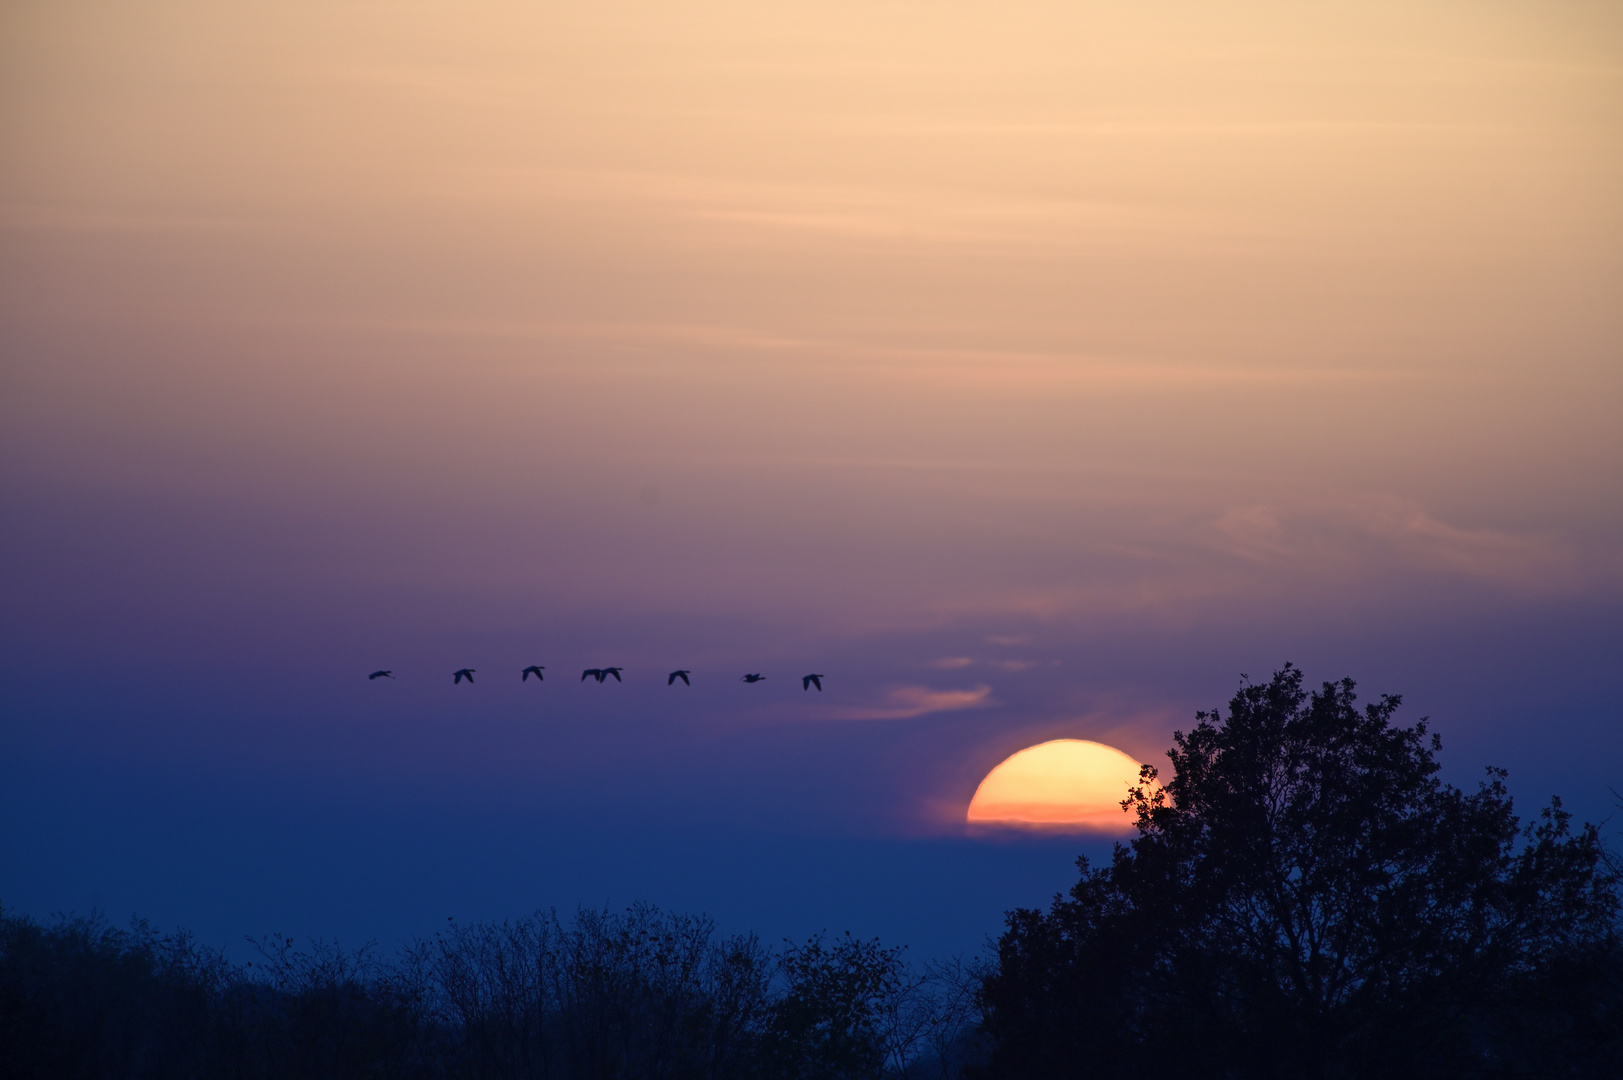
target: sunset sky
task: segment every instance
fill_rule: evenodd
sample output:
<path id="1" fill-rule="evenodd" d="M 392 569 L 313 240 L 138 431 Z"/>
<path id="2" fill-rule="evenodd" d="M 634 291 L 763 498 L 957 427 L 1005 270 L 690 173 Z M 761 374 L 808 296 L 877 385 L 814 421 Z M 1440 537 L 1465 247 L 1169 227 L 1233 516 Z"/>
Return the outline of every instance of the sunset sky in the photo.
<path id="1" fill-rule="evenodd" d="M 194 928 L 213 944 L 268 930 L 387 942 L 458 919 L 647 899 L 776 936 L 845 928 L 933 954 L 974 949 L 1010 906 L 1044 903 L 1101 838 L 968 835 L 962 818 L 978 782 L 1008 754 L 1048 739 L 1090 739 L 1159 764 L 1174 730 L 1284 663 L 1406 697 L 1402 720 L 1430 716 L 1456 784 L 1502 764 L 1525 813 L 1556 792 L 1583 818 L 1606 818 L 1623 783 L 1623 14 L 1617 3 L 721 3 L 20 2 L 0 9 L 0 902 L 34 915 L 95 908 Z M 578 671 L 623 664 L 626 683 L 579 683 Z"/>

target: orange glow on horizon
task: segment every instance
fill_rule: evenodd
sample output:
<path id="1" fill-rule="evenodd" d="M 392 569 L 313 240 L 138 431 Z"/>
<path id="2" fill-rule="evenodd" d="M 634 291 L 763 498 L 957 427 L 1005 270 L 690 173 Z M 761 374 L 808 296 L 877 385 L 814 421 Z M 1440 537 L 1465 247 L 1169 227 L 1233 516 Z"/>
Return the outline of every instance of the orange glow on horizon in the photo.
<path id="1" fill-rule="evenodd" d="M 1050 741 L 1019 751 L 999 764 L 983 779 L 969 805 L 965 819 L 972 825 L 1005 825 L 1117 831 L 1130 827 L 1131 819 L 1118 805 L 1139 775 L 1140 763 L 1118 749 L 1087 740 L 1063 739 Z"/>

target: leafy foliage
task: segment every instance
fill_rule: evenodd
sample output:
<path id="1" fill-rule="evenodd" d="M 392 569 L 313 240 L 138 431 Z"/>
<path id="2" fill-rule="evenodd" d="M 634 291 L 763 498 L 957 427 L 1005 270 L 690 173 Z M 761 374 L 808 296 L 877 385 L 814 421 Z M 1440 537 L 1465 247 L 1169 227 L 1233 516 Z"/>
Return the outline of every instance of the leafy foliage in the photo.
<path id="1" fill-rule="evenodd" d="M 1350 679 L 1306 693 L 1300 672 L 1288 665 L 1266 683 L 1243 685 L 1224 714 L 1204 711 L 1169 752 L 1175 775 L 1163 786 L 1149 765 L 1122 806 L 1136 814 L 1138 837 L 1099 869 L 1082 859 L 1080 881 L 1047 912 L 1012 911 L 982 995 L 996 1076 L 1079 1076 L 1127 1069 L 1151 1052 L 1158 1064 L 1211 1076 L 1471 1075 L 1525 1068 L 1546 1076 L 1557 1066 L 1577 1076 L 1603 1062 L 1623 1062 L 1623 1001 L 1618 987 L 1617 882 L 1594 826 L 1575 829 L 1556 800 L 1523 829 L 1498 769 L 1470 794 L 1443 783 L 1425 720 L 1405 729 L 1391 722 L 1401 701 L 1388 695 L 1359 709 Z"/>
<path id="2" fill-rule="evenodd" d="M 780 964 L 787 983 L 783 995 L 775 1002 L 764 1042 L 763 1066 L 773 1075 L 800 1080 L 825 1080 L 841 1076 L 879 1076 L 885 1053 L 877 1028 L 884 1002 L 903 992 L 905 981 L 897 949 L 884 949 L 876 942 L 858 941 L 848 934 L 828 945 L 821 936 L 786 950 Z"/>

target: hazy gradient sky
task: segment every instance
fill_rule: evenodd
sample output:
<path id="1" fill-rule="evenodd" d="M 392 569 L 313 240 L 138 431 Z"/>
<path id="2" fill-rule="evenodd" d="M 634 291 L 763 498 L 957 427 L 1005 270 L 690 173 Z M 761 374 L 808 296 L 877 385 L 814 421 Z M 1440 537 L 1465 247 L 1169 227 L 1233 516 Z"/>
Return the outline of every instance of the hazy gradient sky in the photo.
<path id="1" fill-rule="evenodd" d="M 1623 9 L 1612 3 L 271 3 L 13 3 L 0 10 L 0 587 L 0 905 L 143 913 L 224 939 L 270 927 L 359 938 L 431 931 L 439 919 L 648 898 L 775 934 L 848 927 L 935 952 L 973 947 L 1010 905 L 1043 902 L 1095 841 L 966 839 L 959 824 L 977 781 L 1006 754 L 1048 738 L 1091 738 L 1158 762 L 1174 728 L 1285 661 L 1405 699 L 1443 735 L 1449 778 L 1470 785 L 1486 764 L 1506 765 L 1524 809 L 1559 791 L 1582 816 L 1605 817 L 1623 770 Z M 574 671 L 622 663 L 627 684 L 579 685 Z M 527 663 L 548 665 L 545 687 L 517 682 Z M 694 669 L 692 690 L 663 685 L 673 667 Z M 806 670 L 828 674 L 824 695 L 799 689 Z"/>

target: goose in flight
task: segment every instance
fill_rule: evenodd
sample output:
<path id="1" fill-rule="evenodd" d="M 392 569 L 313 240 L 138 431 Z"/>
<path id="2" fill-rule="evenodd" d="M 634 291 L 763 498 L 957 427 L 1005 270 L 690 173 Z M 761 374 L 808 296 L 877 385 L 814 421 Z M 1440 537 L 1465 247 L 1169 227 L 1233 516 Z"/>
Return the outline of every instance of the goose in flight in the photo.
<path id="1" fill-rule="evenodd" d="M 739 681 L 752 684 L 763 680 L 765 676 L 757 672 L 752 674 L 746 674 L 741 677 Z"/>
<path id="2" fill-rule="evenodd" d="M 604 681 L 606 677 L 611 675 L 615 678 L 617 682 L 622 682 L 621 675 L 621 667 L 606 667 L 601 670 L 599 677 L 600 682 Z"/>
<path id="3" fill-rule="evenodd" d="M 803 691 L 807 690 L 814 684 L 821 693 L 822 689 L 821 680 L 823 676 L 820 674 L 809 674 L 802 677 Z"/>
<path id="4" fill-rule="evenodd" d="M 538 681 L 544 681 L 543 670 L 544 666 L 540 665 L 532 665 L 523 669 L 521 681 L 526 682 L 532 673 L 537 677 Z"/>
<path id="5" fill-rule="evenodd" d="M 475 669 L 467 668 L 463 668 L 454 672 L 454 685 L 460 684 L 465 678 L 471 685 L 474 681 L 473 677 Z"/>
<path id="6" fill-rule="evenodd" d="M 685 669 L 680 669 L 669 673 L 667 681 L 667 686 L 673 685 L 675 681 L 679 678 L 683 681 L 685 685 L 692 686 L 689 677 L 692 671 Z"/>
<path id="7" fill-rule="evenodd" d="M 379 670 L 372 673 L 368 676 L 369 681 L 382 677 L 393 679 L 392 670 Z"/>

